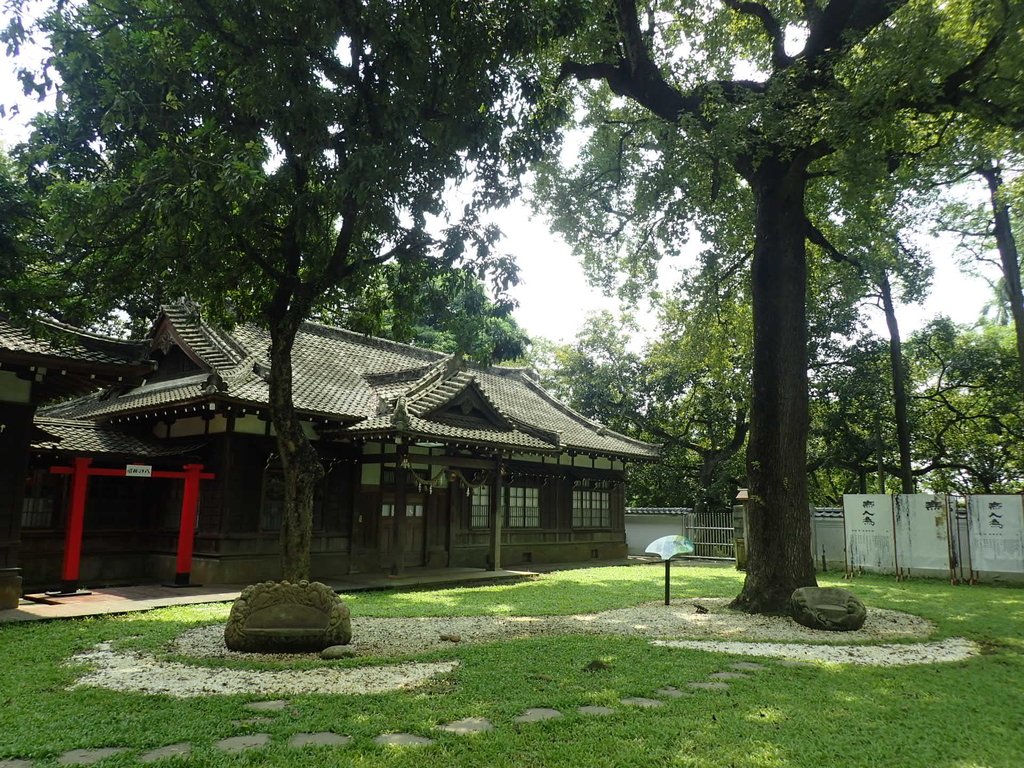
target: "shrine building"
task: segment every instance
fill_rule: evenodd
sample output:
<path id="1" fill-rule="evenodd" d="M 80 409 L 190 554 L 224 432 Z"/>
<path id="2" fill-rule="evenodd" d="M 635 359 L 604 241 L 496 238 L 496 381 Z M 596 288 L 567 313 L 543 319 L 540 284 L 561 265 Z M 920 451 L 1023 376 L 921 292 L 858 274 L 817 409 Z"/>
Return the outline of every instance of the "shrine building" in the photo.
<path id="1" fill-rule="evenodd" d="M 279 536 L 283 508 L 282 475 L 268 412 L 268 332 L 251 324 L 225 331 L 205 324 L 195 309 L 165 306 L 145 341 L 121 341 L 52 325 L 44 341 L 0 318 L 0 449 L 0 589 L 21 575 L 25 591 L 150 582 L 239 584 L 280 577 Z M 624 471 L 628 463 L 657 461 L 659 447 L 621 435 L 573 411 L 543 390 L 526 368 L 478 367 L 453 356 L 308 322 L 299 331 L 293 350 L 293 402 L 326 470 L 314 503 L 311 574 L 321 581 L 354 573 L 404 573 L 407 569 L 458 567 L 498 568 L 533 563 L 586 561 L 626 557 Z"/>

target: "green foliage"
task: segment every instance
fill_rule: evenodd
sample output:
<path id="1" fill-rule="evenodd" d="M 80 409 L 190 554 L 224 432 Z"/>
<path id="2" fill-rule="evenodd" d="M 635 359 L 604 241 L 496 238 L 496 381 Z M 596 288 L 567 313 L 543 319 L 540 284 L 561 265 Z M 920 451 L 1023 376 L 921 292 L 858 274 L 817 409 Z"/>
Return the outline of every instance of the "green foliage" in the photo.
<path id="1" fill-rule="evenodd" d="M 445 3 L 370 2 L 365 4 L 288 3 L 259 9 L 227 2 L 148 2 L 58 4 L 40 22 L 54 52 L 52 67 L 60 82 L 56 112 L 37 118 L 32 139 L 17 151 L 34 191 L 46 202 L 54 249 L 39 256 L 66 278 L 67 295 L 60 308 L 86 320 L 120 307 L 138 312 L 168 298 L 189 294 L 228 319 L 257 318 L 285 285 L 292 301 L 312 307 L 338 284 L 363 282 L 378 262 L 426 260 L 436 268 L 464 261 L 480 273 L 504 266 L 488 261 L 493 235 L 477 221 L 476 209 L 509 199 L 525 166 L 548 141 L 550 115 L 535 108 L 537 83 L 526 54 L 563 23 L 558 3 L 537 5 L 529 16 L 503 4 L 481 3 L 454 15 Z M 472 202 L 460 219 L 447 221 L 441 198 L 447 184 L 474 179 Z M 439 226 L 428 232 L 430 217 L 441 217 Z"/>
<path id="2" fill-rule="evenodd" d="M 909 372 L 910 420 L 914 474 L 923 490 L 963 494 L 1017 492 L 1023 480 L 1021 443 L 1022 425 L 1013 330 L 1006 326 L 984 325 L 974 328 L 955 325 L 946 318 L 938 318 L 910 337 L 903 348 Z M 898 492 L 896 442 L 891 413 L 891 374 L 886 343 L 870 335 L 858 337 L 837 357 L 816 369 L 812 382 L 811 497 L 817 504 L 839 504 L 842 494 L 873 491 Z M 889 479 L 880 486 L 879 471 Z"/>
<path id="3" fill-rule="evenodd" d="M 983 326 L 973 330 L 956 326 L 947 319 L 941 318 L 932 322 L 909 341 L 916 379 L 923 382 L 915 396 L 921 414 L 916 449 L 922 460 L 935 470 L 928 474 L 928 485 L 940 492 L 975 493 L 1017 492 L 1024 481 L 1024 414 L 1021 409 L 1013 329 L 1001 326 Z"/>
<path id="4" fill-rule="evenodd" d="M 555 347 L 553 367 L 542 374 L 543 383 L 565 402 L 584 415 L 620 432 L 636 435 L 643 429 L 646 404 L 642 381 L 644 374 L 640 355 L 629 348 L 630 338 L 611 313 L 605 311 L 590 315 L 578 334 L 575 344 Z"/>
<path id="5" fill-rule="evenodd" d="M 384 265 L 359 288 L 359 294 L 345 306 L 322 313 L 323 319 L 356 331 L 426 347 L 453 354 L 458 353 L 483 365 L 521 359 L 531 341 L 512 315 L 516 303 L 504 296 L 492 301 L 477 276 L 465 270 L 451 269 L 438 273 L 429 264 Z"/>
<path id="6" fill-rule="evenodd" d="M 660 336 L 641 353 L 630 350 L 628 336 L 608 312 L 592 316 L 573 344 L 556 348 L 549 369 L 541 373 L 546 385 L 576 410 L 619 431 L 663 444 L 662 461 L 657 465 L 629 467 L 629 504 L 637 506 L 684 506 L 728 508 L 743 472 L 741 454 L 748 426 L 750 353 L 750 314 L 741 297 L 743 288 L 723 288 L 721 297 L 709 292 L 697 303 L 682 295 L 668 299 L 660 316 Z"/>

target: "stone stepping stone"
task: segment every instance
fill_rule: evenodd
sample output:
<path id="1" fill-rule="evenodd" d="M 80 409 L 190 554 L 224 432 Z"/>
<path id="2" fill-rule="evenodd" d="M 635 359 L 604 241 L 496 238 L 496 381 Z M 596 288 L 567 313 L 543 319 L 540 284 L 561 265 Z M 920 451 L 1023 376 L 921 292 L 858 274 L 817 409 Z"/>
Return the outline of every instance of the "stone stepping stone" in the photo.
<path id="1" fill-rule="evenodd" d="M 32 761 L 23 759 L 5 759 L 0 761 L 0 768 L 32 768 Z"/>
<path id="2" fill-rule="evenodd" d="M 689 692 L 684 692 L 673 686 L 667 686 L 655 691 L 658 695 L 669 698 L 679 698 L 693 695 Z"/>
<path id="3" fill-rule="evenodd" d="M 282 711 L 288 706 L 289 702 L 285 700 L 269 700 L 263 701 L 250 702 L 244 705 L 245 708 L 253 711 L 264 712 L 278 712 Z"/>
<path id="4" fill-rule="evenodd" d="M 729 683 L 720 681 L 702 681 L 700 682 L 690 682 L 687 684 L 689 688 L 704 690 L 725 690 L 729 688 Z"/>
<path id="5" fill-rule="evenodd" d="M 76 749 L 63 753 L 58 759 L 58 764 L 63 765 L 91 765 L 116 754 L 126 751 L 126 748 L 118 747 L 110 747 L 108 748 Z"/>
<path id="6" fill-rule="evenodd" d="M 624 704 L 644 708 L 652 708 L 664 706 L 665 702 L 660 700 L 641 697 L 629 697 L 619 700 Z"/>
<path id="7" fill-rule="evenodd" d="M 343 746 L 351 743 L 351 737 L 331 732 L 318 732 L 316 733 L 298 733 L 293 735 L 288 742 L 288 746 L 294 748 L 301 748 L 309 746 Z"/>
<path id="8" fill-rule="evenodd" d="M 225 738 L 214 743 L 215 747 L 225 752 L 232 753 L 238 753 L 266 746 L 270 742 L 270 738 L 269 734 L 261 733 L 248 735 Z"/>
<path id="9" fill-rule="evenodd" d="M 744 671 L 761 671 L 767 669 L 765 665 L 754 662 L 742 661 L 728 665 L 733 669 Z"/>
<path id="10" fill-rule="evenodd" d="M 493 729 L 493 724 L 489 719 L 478 717 L 471 717 L 437 726 L 439 730 L 462 735 L 489 731 Z"/>
<path id="11" fill-rule="evenodd" d="M 587 706 L 582 706 L 577 709 L 579 713 L 584 715 L 605 716 L 614 714 L 615 710 L 609 707 L 593 705 L 585 705 Z"/>
<path id="12" fill-rule="evenodd" d="M 186 757 L 191 753 L 192 745 L 186 742 L 182 742 L 154 749 L 139 756 L 138 761 L 145 763 L 149 763 L 171 758 L 180 757 Z"/>
<path id="13" fill-rule="evenodd" d="M 791 668 L 813 668 L 817 666 L 815 663 L 808 661 L 800 660 L 784 659 L 777 662 L 780 666 Z"/>
<path id="14" fill-rule="evenodd" d="M 374 742 L 379 745 L 402 746 L 420 746 L 434 744 L 433 740 L 425 737 L 407 733 L 392 733 L 390 734 L 382 734 L 374 738 Z"/>
<path id="15" fill-rule="evenodd" d="M 547 708 L 529 708 L 514 719 L 514 722 L 521 723 L 530 723 L 553 719 L 562 717 L 562 713 L 558 710 Z"/>
<path id="16" fill-rule="evenodd" d="M 725 671 L 721 672 L 716 672 L 709 675 L 708 677 L 713 680 L 736 680 L 749 678 L 749 675 L 739 672 L 734 672 Z"/>

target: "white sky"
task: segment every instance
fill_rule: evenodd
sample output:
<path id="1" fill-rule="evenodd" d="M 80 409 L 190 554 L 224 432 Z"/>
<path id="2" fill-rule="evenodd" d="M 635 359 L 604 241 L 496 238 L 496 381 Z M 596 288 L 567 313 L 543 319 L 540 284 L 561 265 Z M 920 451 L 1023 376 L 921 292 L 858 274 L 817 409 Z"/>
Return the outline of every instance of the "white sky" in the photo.
<path id="1" fill-rule="evenodd" d="M 541 336 L 557 342 L 572 342 L 589 313 L 603 309 L 618 313 L 618 300 L 604 296 L 587 284 L 582 268 L 561 236 L 552 233 L 543 217 L 533 215 L 523 201 L 492 217 L 507 235 L 501 249 L 516 257 L 522 282 L 510 291 L 519 304 L 514 316 L 530 336 Z M 984 280 L 964 274 L 957 265 L 952 240 L 931 240 L 935 272 L 932 292 L 923 306 L 900 306 L 897 311 L 904 337 L 940 312 L 962 323 L 974 323 L 992 291 Z M 26 102 L 14 75 L 13 61 L 0 57 L 0 103 L 7 105 L 17 102 L 23 106 L 21 114 L 0 119 L 0 145 L 10 146 L 27 137 L 27 118 L 39 108 L 35 102 Z M 659 267 L 659 289 L 664 291 L 672 287 L 679 269 L 688 265 L 667 261 Z M 632 344 L 636 348 L 642 346 L 645 335 L 653 333 L 656 318 L 642 306 L 637 314 L 642 329 Z M 884 321 L 879 310 L 871 327 L 880 333 L 885 334 Z"/>
<path id="2" fill-rule="evenodd" d="M 507 210 L 498 220 L 506 235 L 504 249 L 515 256 L 520 268 L 521 284 L 509 292 L 521 303 L 514 315 L 528 333 L 545 337 L 555 341 L 572 341 L 588 313 L 602 309 L 618 313 L 618 300 L 604 296 L 587 284 L 582 268 L 561 236 L 551 232 L 542 217 L 533 216 L 525 204 L 519 203 Z M 949 238 L 928 238 L 925 242 L 929 243 L 935 265 L 932 291 L 923 304 L 897 306 L 897 315 L 904 338 L 939 314 L 947 314 L 957 323 L 973 324 L 992 293 L 986 280 L 963 273 L 955 259 L 955 243 Z M 659 268 L 659 289 L 665 291 L 671 288 L 681 268 L 692 265 L 666 260 Z M 881 310 L 870 310 L 870 326 L 877 334 L 888 335 Z M 642 327 L 653 329 L 656 320 L 650 315 L 638 318 Z"/>

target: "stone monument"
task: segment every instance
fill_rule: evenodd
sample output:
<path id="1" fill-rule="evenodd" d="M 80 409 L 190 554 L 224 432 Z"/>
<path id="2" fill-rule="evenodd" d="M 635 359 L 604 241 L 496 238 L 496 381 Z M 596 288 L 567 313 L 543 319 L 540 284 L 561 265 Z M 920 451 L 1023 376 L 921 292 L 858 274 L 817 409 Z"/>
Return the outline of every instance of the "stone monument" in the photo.
<path id="1" fill-rule="evenodd" d="M 267 581 L 247 587 L 233 604 L 225 630 L 225 643 L 230 650 L 246 652 L 318 652 L 330 646 L 345 645 L 351 641 L 351 624 L 349 607 L 327 585 L 317 582 L 301 581 L 297 583 Z"/>
<path id="2" fill-rule="evenodd" d="M 863 602 L 849 591 L 834 587 L 803 587 L 795 590 L 791 596 L 790 611 L 792 618 L 798 623 L 809 628 L 830 631 L 853 631 L 861 628 L 865 622 L 867 613 Z"/>

